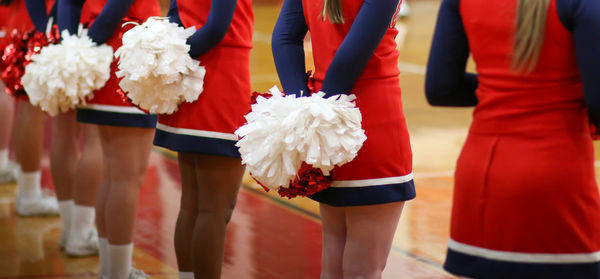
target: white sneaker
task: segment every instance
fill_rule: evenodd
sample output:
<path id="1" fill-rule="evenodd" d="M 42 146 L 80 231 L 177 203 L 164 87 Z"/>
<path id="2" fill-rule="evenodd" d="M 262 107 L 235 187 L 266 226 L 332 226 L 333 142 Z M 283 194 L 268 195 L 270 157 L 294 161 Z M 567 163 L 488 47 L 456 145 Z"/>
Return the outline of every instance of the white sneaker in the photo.
<path id="1" fill-rule="evenodd" d="M 403 0 L 399 10 L 398 15 L 400 17 L 405 17 L 409 16 L 411 12 L 411 8 L 408 5 L 406 1 L 407 0 Z"/>
<path id="2" fill-rule="evenodd" d="M 56 197 L 51 196 L 44 192 L 43 192 L 42 196 L 33 198 L 23 198 L 18 195 L 15 204 L 15 209 L 18 215 L 23 216 L 46 216 L 57 215 L 59 214 L 58 207 L 58 203 Z"/>
<path id="3" fill-rule="evenodd" d="M 61 232 L 61 233 L 60 237 L 58 241 L 58 245 L 61 250 L 64 250 L 66 247 L 68 239 L 68 234 L 65 232 Z"/>
<path id="4" fill-rule="evenodd" d="M 16 180 L 16 174 L 15 172 L 17 168 L 17 165 L 11 162 L 8 162 L 7 166 L 5 168 L 0 170 L 0 183 L 4 183 L 15 182 Z"/>
<path id="5" fill-rule="evenodd" d="M 128 279 L 149 279 L 150 277 L 145 273 L 141 270 L 136 269 L 132 267 L 130 271 Z"/>
<path id="6" fill-rule="evenodd" d="M 75 237 L 71 237 L 67 240 L 66 247 L 65 251 L 68 256 L 79 257 L 98 255 L 98 234 L 96 228 L 90 230 L 87 235 L 85 239 L 80 239 Z"/>

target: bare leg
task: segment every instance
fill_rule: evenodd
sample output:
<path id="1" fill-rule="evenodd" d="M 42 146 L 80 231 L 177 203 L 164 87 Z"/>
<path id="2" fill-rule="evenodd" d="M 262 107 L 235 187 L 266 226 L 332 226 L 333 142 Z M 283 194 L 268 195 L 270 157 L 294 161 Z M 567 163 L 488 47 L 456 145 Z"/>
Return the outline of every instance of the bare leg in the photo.
<path id="1" fill-rule="evenodd" d="M 84 134 L 84 146 L 77 164 L 73 182 L 72 196 L 74 200 L 71 223 L 68 236 L 69 236 L 66 247 L 67 254 L 71 256 L 85 256 L 96 255 L 98 252 L 98 240 L 97 231 L 94 226 L 96 197 L 102 180 L 102 152 L 99 133 L 97 125 L 89 124 L 81 124 Z"/>
<path id="2" fill-rule="evenodd" d="M 13 98 L 4 92 L 5 84 L 0 83 L 0 149 L 8 149 L 13 125 L 14 106 L 14 102 Z"/>
<path id="3" fill-rule="evenodd" d="M 58 201 L 73 200 L 73 189 L 74 179 L 77 162 L 79 158 L 79 139 L 81 128 L 76 119 L 76 112 L 73 110 L 60 114 L 52 118 L 52 125 L 51 142 L 50 157 L 51 163 L 50 167 L 53 181 Z"/>
<path id="4" fill-rule="evenodd" d="M 44 196 L 41 187 L 41 173 L 40 166 L 43 147 L 43 138 L 44 122 L 46 118 L 46 114 L 26 101 L 18 100 L 18 110 L 14 138 L 17 161 L 20 165 L 17 176 L 18 188 L 18 193 L 15 205 L 15 209 L 19 215 L 24 216 L 54 215 L 58 214 L 58 204 L 55 197 Z"/>
<path id="5" fill-rule="evenodd" d="M 322 255 L 321 278 L 324 279 L 343 279 L 343 264 L 344 248 L 346 241 L 346 220 L 345 207 L 335 207 L 320 203 L 320 210 L 322 221 Z"/>
<path id="6" fill-rule="evenodd" d="M 96 203 L 96 199 L 102 178 L 102 168 L 103 164 L 102 155 L 102 151 L 98 126 L 91 124 L 83 124 L 84 136 L 84 144 L 80 159 L 78 162 L 75 174 L 75 182 L 74 195 L 75 204 L 83 206 L 94 206 Z"/>
<path id="7" fill-rule="evenodd" d="M 225 237 L 226 229 L 232 215 L 244 170 L 240 159 L 198 154 L 187 154 L 183 156 L 193 156 L 195 160 L 195 165 L 197 192 L 197 213 L 192 240 L 192 254 L 195 278 L 220 278 L 222 262 L 224 255 Z"/>
<path id="8" fill-rule="evenodd" d="M 18 110 L 16 118 L 15 137 L 15 142 L 14 140 L 17 161 L 20 165 L 23 172 L 30 172 L 39 171 L 43 147 L 43 138 L 44 122 L 47 115 L 38 108 L 33 106 L 28 101 L 18 100 Z"/>
<path id="9" fill-rule="evenodd" d="M 9 157 L 9 144 L 12 134 L 15 103 L 12 97 L 4 93 L 4 84 L 0 83 L 0 183 L 2 183 L 14 180 L 14 164 L 10 164 Z"/>
<path id="10" fill-rule="evenodd" d="M 347 235 L 343 261 L 344 279 L 379 279 L 384 268 L 391 248 L 393 239 L 404 204 L 402 202 L 363 206 L 346 207 L 346 213 Z"/>
<path id="11" fill-rule="evenodd" d="M 107 255 L 103 255 L 104 248 L 100 247 L 100 258 L 109 262 L 105 265 L 100 265 L 109 271 L 105 272 L 101 271 L 101 277 L 115 279 L 127 279 L 132 271 L 131 265 L 133 246 L 132 242 L 138 202 L 138 196 L 148 163 L 154 135 L 154 129 L 108 126 L 99 126 L 102 146 L 104 170 L 106 174 L 102 183 L 98 203 L 97 211 L 101 236 L 106 236 L 108 244 Z"/>
<path id="12" fill-rule="evenodd" d="M 104 167 L 108 169 L 110 182 L 102 184 L 109 187 L 107 193 L 104 215 L 105 227 L 109 242 L 116 245 L 127 244 L 132 242 L 139 190 L 147 167 L 155 129 L 107 126 L 100 126 L 100 134 L 102 139 L 104 159 Z"/>
<path id="13" fill-rule="evenodd" d="M 195 225 L 198 210 L 197 203 L 197 179 L 195 169 L 195 163 L 194 156 L 187 153 L 178 153 L 178 160 L 182 183 L 182 194 L 179 213 L 175 230 L 175 246 L 178 268 L 180 272 L 193 272 L 194 268 L 194 264 L 192 256 L 192 246 L 193 232 Z"/>

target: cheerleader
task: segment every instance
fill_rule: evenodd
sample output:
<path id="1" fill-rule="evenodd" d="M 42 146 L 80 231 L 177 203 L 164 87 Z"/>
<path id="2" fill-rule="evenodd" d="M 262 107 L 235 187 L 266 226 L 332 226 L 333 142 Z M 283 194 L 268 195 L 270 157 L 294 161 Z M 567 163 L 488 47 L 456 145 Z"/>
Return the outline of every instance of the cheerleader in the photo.
<path id="1" fill-rule="evenodd" d="M 97 125 L 102 152 L 103 168 L 103 178 L 96 204 L 96 222 L 99 237 L 98 242 L 100 258 L 100 278 L 120 279 L 125 278 L 148 278 L 144 273 L 131 267 L 133 246 L 132 242 L 139 190 L 147 167 L 157 116 L 149 115 L 123 101 L 117 92 L 118 81 L 115 75 L 116 61 L 111 64 L 111 77 L 104 88 L 95 92 L 88 106 L 77 110 L 77 120 L 83 123 Z M 59 29 L 66 29 L 72 34 L 76 34 L 79 23 L 91 23 L 88 34 L 93 41 L 99 44 L 107 43 L 115 50 L 122 44 L 120 37 L 122 20 L 144 20 L 151 16 L 158 16 L 160 12 L 158 1 L 152 0 L 91 0 L 87 1 L 75 0 L 59 0 Z M 81 160 L 97 160 L 93 156 L 94 152 L 87 153 L 83 151 Z"/>
<path id="2" fill-rule="evenodd" d="M 403 115 L 397 65 L 398 53 L 394 39 L 398 31 L 393 28 L 400 2 L 396 0 L 285 0 L 274 30 L 272 45 L 275 63 L 283 88 L 287 94 L 306 94 L 309 90 L 305 76 L 303 40 L 308 30 L 311 34 L 315 71 L 311 84 L 318 91 L 324 91 L 327 97 L 339 94 L 356 94 L 356 104 L 362 114 L 362 123 L 367 139 L 355 159 L 331 172 L 333 182 L 331 187 L 312 196 L 320 205 L 323 235 L 321 278 L 380 278 L 388 256 L 404 202 L 415 197 L 412 169 L 412 154 L 405 119 Z"/>
<path id="3" fill-rule="evenodd" d="M 600 123 L 600 57 L 597 52 L 600 47 L 600 2 L 593 0 L 518 0 L 496 1 L 466 0 L 444 0 L 441 6 L 430 55 L 426 81 L 427 99 L 434 106 L 475 106 L 469 134 L 457 162 L 450 237 L 445 269 L 456 275 L 477 278 L 600 278 L 600 198 L 595 178 L 594 157 L 589 120 L 597 130 Z M 469 51 L 473 56 L 479 75 L 464 73 Z"/>
<path id="4" fill-rule="evenodd" d="M 98 253 L 97 242 L 97 232 L 94 226 L 94 212 L 95 194 L 99 186 L 102 163 L 98 136 L 96 127 L 92 125 L 86 125 L 85 129 L 86 133 L 85 147 L 84 151 L 94 153 L 80 158 L 79 142 L 82 128 L 82 124 L 77 124 L 75 111 L 69 111 L 51 118 L 52 126 L 50 156 L 50 162 L 52 178 L 58 201 L 58 208 L 62 223 L 62 231 L 58 243 L 59 247 L 65 250 L 69 256 L 83 256 L 94 255 Z M 26 0 L 27 8 L 38 30 L 46 29 L 46 3 L 41 1 Z M 86 160 L 86 158 L 101 158 L 92 160 Z M 78 180 L 81 187 L 75 187 Z M 77 205 L 74 201 L 77 196 Z"/>
<path id="5" fill-rule="evenodd" d="M 16 165 L 9 160 L 9 145 L 12 131 L 15 102 L 8 94 L 4 94 L 5 88 L 5 84 L 0 82 L 0 183 L 6 183 L 14 180 L 14 173 Z M 10 3 L 13 1 L 3 1 L 0 5 L 0 49 L 3 50 L 7 43 L 7 41 L 11 28 L 10 24 L 11 12 Z"/>
<path id="6" fill-rule="evenodd" d="M 55 197 L 50 196 L 41 189 L 41 170 L 40 165 L 43 148 L 43 133 L 46 114 L 37 107 L 30 104 L 25 92 L 21 92 L 17 97 L 17 112 L 14 131 L 14 140 L 16 157 L 18 165 L 16 172 L 18 187 L 18 191 L 15 204 L 15 210 L 19 215 L 23 216 L 58 215 L 58 205 Z M 13 27 L 23 32 L 35 28 L 37 32 L 44 32 L 48 17 L 44 8 L 39 14 L 29 15 L 24 1 L 16 1 L 11 4 L 13 6 L 11 13 Z"/>
<path id="7" fill-rule="evenodd" d="M 244 171 L 238 150 L 235 146 L 237 138 L 233 133 L 243 121 L 243 117 L 250 109 L 250 93 L 249 56 L 252 45 L 253 13 L 250 0 L 226 0 L 212 1 L 172 0 L 169 12 L 170 20 L 186 27 L 195 26 L 199 29 L 187 40 L 191 47 L 189 54 L 198 60 L 206 69 L 203 92 L 195 102 L 182 104 L 174 115 L 160 115 L 154 144 L 158 145 L 178 152 L 179 166 L 182 178 L 182 193 L 181 206 L 175 232 L 175 249 L 181 278 L 214 278 L 220 278 L 224 250 L 225 232 L 234 207 Z"/>

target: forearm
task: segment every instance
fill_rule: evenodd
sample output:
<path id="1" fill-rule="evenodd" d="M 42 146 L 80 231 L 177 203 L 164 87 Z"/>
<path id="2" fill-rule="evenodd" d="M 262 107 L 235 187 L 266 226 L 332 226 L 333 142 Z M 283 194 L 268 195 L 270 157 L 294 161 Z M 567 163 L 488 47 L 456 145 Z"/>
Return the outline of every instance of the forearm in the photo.
<path id="1" fill-rule="evenodd" d="M 303 44 L 303 40 L 308 30 L 303 13 L 301 0 L 285 0 L 274 29 L 272 39 L 272 50 L 278 75 L 284 90 L 288 94 L 301 94 L 306 95 L 310 94 L 307 84 L 305 73 L 305 57 Z"/>

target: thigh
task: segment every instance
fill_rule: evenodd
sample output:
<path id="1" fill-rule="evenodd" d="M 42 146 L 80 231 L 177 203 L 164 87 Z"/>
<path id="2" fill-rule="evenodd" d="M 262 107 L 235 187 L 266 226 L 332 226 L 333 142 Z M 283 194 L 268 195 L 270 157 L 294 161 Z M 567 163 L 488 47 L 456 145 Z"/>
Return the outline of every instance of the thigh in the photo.
<path id="1" fill-rule="evenodd" d="M 195 159 L 194 155 L 188 153 L 182 152 L 178 152 L 178 164 L 181 177 L 182 192 L 180 208 L 182 210 L 187 210 L 190 212 L 196 212 L 197 210 L 198 189 L 197 180 L 196 176 Z"/>
<path id="2" fill-rule="evenodd" d="M 344 273 L 348 272 L 374 269 L 379 268 L 383 269 L 387 259 L 398 223 L 405 202 L 394 202 L 385 204 L 362 206 L 346 207 L 346 220 L 347 232 L 345 249 L 344 254 Z"/>
<path id="3" fill-rule="evenodd" d="M 226 209 L 225 207 L 233 206 L 236 200 L 238 191 L 241 184 L 241 180 L 244 173 L 244 167 L 241 163 L 241 159 L 212 155 L 194 154 L 195 160 L 195 169 L 198 188 L 197 194 L 199 210 L 205 210 Z"/>
<path id="4" fill-rule="evenodd" d="M 100 134 L 102 145 L 102 150 L 104 155 L 105 165 L 110 168 L 111 176 L 112 180 L 125 180 L 138 179 L 144 175 L 147 166 L 152 145 L 152 141 L 154 133 L 154 129 L 150 128 L 125 127 L 115 126 L 104 126 L 100 125 Z"/>

